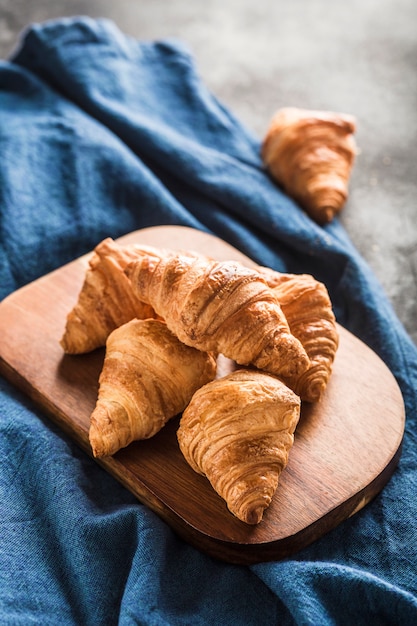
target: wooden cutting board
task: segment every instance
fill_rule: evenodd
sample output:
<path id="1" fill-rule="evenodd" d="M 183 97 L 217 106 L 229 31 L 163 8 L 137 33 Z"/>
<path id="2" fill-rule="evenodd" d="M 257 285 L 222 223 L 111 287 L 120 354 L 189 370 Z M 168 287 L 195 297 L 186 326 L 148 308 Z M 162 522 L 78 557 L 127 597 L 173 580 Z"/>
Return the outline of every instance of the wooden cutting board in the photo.
<path id="1" fill-rule="evenodd" d="M 322 536 L 366 505 L 384 486 L 394 471 L 399 459 L 405 419 L 404 406 L 400 390 L 392 374 L 376 354 L 346 330 L 340 327 L 340 344 L 330 382 L 322 400 L 312 405 L 304 404 L 287 468 L 283 472 L 273 501 L 259 526 L 249 526 L 233 517 L 206 479 L 193 472 L 181 455 L 176 438 L 178 419 L 174 419 L 153 439 L 132 444 L 112 457 L 100 461 L 101 465 L 171 526 L 186 541 L 214 557 L 233 563 L 251 563 L 284 558 Z M 14 292 L 0 304 L 0 373 L 25 392 L 68 434 L 90 455 L 88 437 L 89 417 L 96 403 L 98 379 L 104 356 L 104 350 L 81 356 L 65 356 L 58 342 L 64 330 L 66 316 L 75 303 L 83 281 L 89 254 Z M 156 246 L 197 250 L 215 258 L 238 260 L 249 266 L 256 266 L 251 260 L 218 238 L 186 227 L 160 226 L 134 232 L 120 239 L 124 243 L 136 242 Z"/>

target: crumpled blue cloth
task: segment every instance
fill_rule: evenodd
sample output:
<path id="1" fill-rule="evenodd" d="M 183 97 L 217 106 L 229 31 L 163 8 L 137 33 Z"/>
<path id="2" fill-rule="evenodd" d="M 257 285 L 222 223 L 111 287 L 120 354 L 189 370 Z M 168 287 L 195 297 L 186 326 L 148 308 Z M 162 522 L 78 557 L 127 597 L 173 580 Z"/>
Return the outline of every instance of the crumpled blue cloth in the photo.
<path id="1" fill-rule="evenodd" d="M 142 227 L 163 224 L 180 224 L 215 233 L 260 263 L 289 272 L 310 272 L 328 286 L 338 321 L 362 339 L 384 359 L 399 382 L 406 405 L 407 419 L 402 458 L 389 484 L 371 504 L 317 542 L 286 560 L 247 567 L 220 563 L 184 543 L 154 513 L 140 503 L 54 426 L 31 401 L 0 377 L 0 623 L 5 626 L 52 625 L 244 625 L 417 624 L 417 353 L 374 277 L 352 245 L 338 220 L 323 228 L 316 224 L 266 176 L 259 155 L 260 142 L 210 93 L 198 75 L 192 56 L 180 41 L 140 42 L 124 36 L 110 21 L 72 18 L 30 27 L 13 59 L 0 63 L 0 297 L 88 251 L 106 236 L 116 237 Z"/>

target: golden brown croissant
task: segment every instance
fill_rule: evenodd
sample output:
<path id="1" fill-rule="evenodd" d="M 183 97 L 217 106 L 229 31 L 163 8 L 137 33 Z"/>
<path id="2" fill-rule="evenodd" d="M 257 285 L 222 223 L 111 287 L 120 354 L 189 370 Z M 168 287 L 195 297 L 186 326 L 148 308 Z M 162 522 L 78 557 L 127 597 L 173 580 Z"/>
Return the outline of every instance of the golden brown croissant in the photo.
<path id="1" fill-rule="evenodd" d="M 213 356 L 184 345 L 169 331 L 164 322 L 157 320 L 139 320 L 135 319 L 113 331 L 107 339 L 105 359 L 99 381 L 99 391 L 96 406 L 91 416 L 89 436 L 94 456 L 98 457 L 111 455 L 135 440 L 149 438 L 158 432 L 168 420 L 182 411 L 188 403 L 196 390 L 214 378 L 216 371 L 216 363 Z"/>
<path id="2" fill-rule="evenodd" d="M 290 196 L 297 200 L 310 216 L 319 223 L 323 224 L 332 220 L 345 204 L 348 194 L 348 183 L 355 156 L 357 152 L 353 134 L 356 129 L 356 119 L 350 115 L 330 112 L 312 111 L 294 108 L 285 108 L 278 111 L 273 118 L 265 137 L 262 147 L 262 158 L 271 174 Z"/>
<path id="3" fill-rule="evenodd" d="M 60 343 L 66 353 L 77 354 L 88 352 L 105 345 L 106 340 L 111 331 L 133 318 L 154 318 L 155 314 L 151 306 L 140 301 L 132 291 L 130 283 L 124 272 L 125 267 L 142 253 L 157 255 L 161 253 L 154 248 L 134 245 L 128 246 L 121 246 L 111 239 L 107 238 L 97 245 L 89 262 L 89 266 L 86 272 L 84 282 L 76 304 L 67 317 L 65 331 Z"/>
<path id="4" fill-rule="evenodd" d="M 208 259 L 177 255 L 168 258 L 142 257 L 128 266 L 126 272 L 132 282 L 133 290 L 137 297 L 150 305 L 166 322 L 171 331 L 184 343 L 202 350 L 220 353 L 242 365 L 250 364 L 278 375 L 296 376 L 309 367 L 309 360 L 301 344 L 291 333 L 276 297 L 258 271 L 245 267 L 237 262 L 221 262 Z"/>
<path id="5" fill-rule="evenodd" d="M 338 347 L 339 335 L 329 295 L 325 285 L 310 275 L 283 274 L 261 266 L 259 270 L 277 295 L 279 302 L 288 322 L 292 334 L 299 339 L 306 351 L 311 363 L 309 369 L 297 376 L 284 377 L 284 382 L 304 400 L 311 402 L 318 401 L 325 389 L 331 375 L 334 358 Z"/>
<path id="6" fill-rule="evenodd" d="M 215 490 L 225 501 L 230 511 L 242 521 L 251 524 L 259 523 L 276 490 L 281 472 L 287 465 L 289 453 L 294 441 L 294 432 L 300 415 L 300 399 L 277 378 L 258 370 L 241 369 L 207 384 L 197 391 L 182 416 L 177 434 L 180 448 L 186 460 L 195 471 L 206 476 Z"/>

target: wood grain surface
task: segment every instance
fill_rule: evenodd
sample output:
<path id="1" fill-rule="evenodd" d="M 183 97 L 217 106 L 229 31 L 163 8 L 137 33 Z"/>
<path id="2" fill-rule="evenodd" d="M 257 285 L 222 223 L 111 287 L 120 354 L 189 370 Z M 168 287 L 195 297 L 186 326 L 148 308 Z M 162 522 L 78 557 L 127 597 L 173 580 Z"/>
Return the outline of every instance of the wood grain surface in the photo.
<path id="1" fill-rule="evenodd" d="M 340 326 L 340 343 L 331 380 L 320 403 L 303 405 L 288 465 L 282 474 L 276 494 L 261 523 L 255 527 L 244 524 L 229 513 L 223 500 L 215 493 L 206 479 L 196 474 L 183 459 L 176 440 L 177 418 L 173 419 L 159 434 L 149 440 L 132 444 L 112 457 L 100 460 L 101 465 L 171 526 L 186 541 L 214 557 L 233 563 L 251 563 L 284 558 L 322 536 L 368 503 L 384 486 L 394 471 L 399 459 L 405 419 L 403 399 L 394 377 L 377 355 L 345 329 Z M 75 303 L 83 281 L 89 254 L 14 292 L 0 304 L 0 373 L 34 399 L 51 419 L 76 441 L 87 453 L 92 454 L 88 439 L 89 417 L 96 403 L 99 375 L 104 355 L 103 349 L 83 356 L 65 356 L 58 342 L 64 331 L 66 315 Z M 256 265 L 231 246 L 211 235 L 185 227 L 161 226 L 137 231 L 119 239 L 124 243 L 137 243 L 179 249 L 192 249 L 219 259 L 235 259 L 251 267 Z"/>

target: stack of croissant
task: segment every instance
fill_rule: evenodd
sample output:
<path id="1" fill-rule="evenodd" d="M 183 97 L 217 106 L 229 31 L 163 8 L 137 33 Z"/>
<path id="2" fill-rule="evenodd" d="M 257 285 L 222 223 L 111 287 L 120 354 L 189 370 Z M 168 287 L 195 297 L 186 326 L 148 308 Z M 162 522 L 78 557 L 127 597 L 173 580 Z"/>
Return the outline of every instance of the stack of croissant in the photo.
<path id="1" fill-rule="evenodd" d="M 174 416 L 181 414 L 177 435 L 180 449 L 191 468 L 205 476 L 236 517 L 249 525 L 260 522 L 275 493 L 281 473 L 286 466 L 300 414 L 301 401 L 314 402 L 319 400 L 327 386 L 338 344 L 338 332 L 328 293 L 324 285 L 309 275 L 282 274 L 267 268 L 250 269 L 235 261 L 218 261 L 190 251 L 176 251 L 137 245 L 123 246 L 106 238 L 94 249 L 76 305 L 69 314 L 61 344 L 67 354 L 81 354 L 105 345 L 105 357 L 100 377 L 97 403 L 91 415 L 89 437 L 94 457 L 112 455 L 133 441 L 152 437 Z M 222 375 L 217 365 L 221 357 L 234 365 L 227 374 Z"/>

